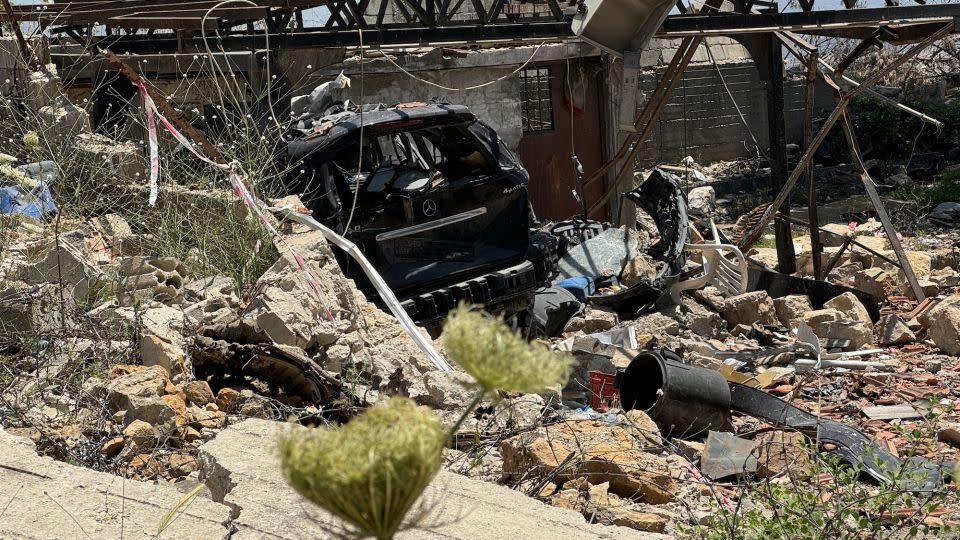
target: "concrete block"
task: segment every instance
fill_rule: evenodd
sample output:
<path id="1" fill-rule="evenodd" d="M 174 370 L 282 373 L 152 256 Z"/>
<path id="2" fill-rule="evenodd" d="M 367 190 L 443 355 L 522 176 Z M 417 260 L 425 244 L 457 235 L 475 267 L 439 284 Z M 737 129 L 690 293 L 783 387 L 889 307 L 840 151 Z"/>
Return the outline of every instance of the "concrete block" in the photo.
<path id="1" fill-rule="evenodd" d="M 0 431 L 0 490 L 7 495 L 7 501 L 0 523 L 0 537 L 57 540 L 73 540 L 79 538 L 122 538 L 131 540 L 156 538 L 160 521 L 168 510 L 174 507 L 193 486 L 185 483 L 178 486 L 127 480 L 111 474 L 98 472 L 38 456 L 29 440 Z M 165 538 L 225 538 L 229 536 L 228 522 L 231 510 L 228 506 L 211 501 L 208 494 L 201 493 L 187 505 L 162 533 Z"/>
<path id="2" fill-rule="evenodd" d="M 233 540 L 269 538 L 281 539 L 326 538 L 331 516 L 309 504 L 284 481 L 275 452 L 276 439 L 284 430 L 294 428 L 284 423 L 255 419 L 247 419 L 226 429 L 200 448 L 201 474 L 211 488 L 214 498 L 235 508 Z M 579 513 L 549 506 L 505 487 L 442 471 L 427 490 L 426 500 L 439 503 L 432 518 L 441 524 L 429 530 L 411 530 L 398 535 L 397 540 L 430 539 L 458 539 L 469 540 L 508 539 L 555 540 L 559 538 L 636 540 L 667 540 L 667 536 L 619 527 L 587 524 Z"/>

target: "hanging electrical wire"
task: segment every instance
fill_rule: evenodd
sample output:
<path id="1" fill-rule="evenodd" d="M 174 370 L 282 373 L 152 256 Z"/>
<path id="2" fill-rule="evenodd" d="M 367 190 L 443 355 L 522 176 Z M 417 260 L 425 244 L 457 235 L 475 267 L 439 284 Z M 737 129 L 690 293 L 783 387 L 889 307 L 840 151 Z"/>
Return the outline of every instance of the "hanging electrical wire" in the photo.
<path id="1" fill-rule="evenodd" d="M 459 88 L 453 88 L 441 85 L 417 76 L 405 69 L 392 59 L 389 54 L 378 48 L 378 51 L 383 54 L 383 58 L 387 60 L 398 70 L 413 79 L 425 84 L 441 89 L 454 92 L 477 89 L 495 84 L 516 74 L 526 67 L 536 56 L 539 51 L 546 43 L 546 41 L 540 43 L 527 60 L 513 71 L 497 78 L 480 84 Z"/>
<path id="2" fill-rule="evenodd" d="M 365 90 L 364 88 L 365 76 L 363 60 L 364 54 L 363 32 L 359 22 L 357 26 L 360 50 L 359 52 L 360 60 L 360 84 L 358 105 L 360 126 L 359 131 L 359 145 L 357 164 L 357 169 L 354 179 L 354 192 L 349 215 L 344 230 L 344 234 L 348 234 L 350 229 L 355 212 L 361 187 L 361 182 L 362 178 L 361 174 L 363 154 L 364 138 L 364 110 Z"/>
<path id="3" fill-rule="evenodd" d="M 758 156 L 767 157 L 760 146 L 756 137 L 746 120 L 744 115 L 739 105 L 733 95 L 706 39 L 702 41 L 708 56 L 717 72 L 726 93 L 733 104 L 742 123 L 748 132 L 754 144 Z"/>

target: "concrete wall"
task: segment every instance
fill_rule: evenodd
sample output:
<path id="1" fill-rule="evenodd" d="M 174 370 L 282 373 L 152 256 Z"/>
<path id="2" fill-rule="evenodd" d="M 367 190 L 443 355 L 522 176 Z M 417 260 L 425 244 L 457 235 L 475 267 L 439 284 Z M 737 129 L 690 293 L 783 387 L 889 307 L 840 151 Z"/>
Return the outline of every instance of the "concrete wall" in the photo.
<path id="1" fill-rule="evenodd" d="M 391 106 L 400 102 L 423 101 L 432 99 L 466 105 L 481 120 L 495 129 L 508 146 L 515 149 L 519 144 L 522 133 L 520 123 L 520 88 L 519 79 L 515 74 L 497 83 L 473 90 L 450 91 L 431 86 L 402 74 L 374 74 L 365 76 L 363 103 L 381 102 Z M 511 73 L 516 66 L 451 69 L 437 72 L 420 72 L 416 76 L 451 88 L 463 88 L 483 83 Z M 349 94 L 351 100 L 360 100 L 360 81 L 355 79 Z"/>
<path id="2" fill-rule="evenodd" d="M 720 66 L 719 73 L 702 46 L 697 51 L 649 139 L 644 144 L 637 163 L 641 168 L 664 162 L 672 163 L 691 155 L 700 164 L 757 156 L 756 145 L 765 153 L 768 146 L 768 128 L 766 114 L 766 82 L 761 80 L 757 69 L 746 50 L 730 38 L 710 38 L 710 49 Z M 652 42 L 648 51 L 644 51 L 644 66 L 656 62 L 660 66 L 642 71 L 638 82 L 642 95 L 638 98 L 637 112 L 644 106 L 676 49 L 676 42 Z M 788 143 L 801 143 L 804 107 L 804 80 L 788 79 L 784 85 L 785 105 L 784 110 Z M 823 84 L 817 87 L 816 102 L 819 111 L 832 108 L 832 96 Z M 742 120 L 734 103 L 738 105 L 747 125 Z"/>
<path id="3" fill-rule="evenodd" d="M 753 155 L 756 151 L 749 132 L 741 120 L 733 103 L 727 95 L 714 65 L 691 65 L 687 69 L 671 100 L 667 104 L 650 138 L 645 142 L 640 154 L 640 163 L 646 166 L 661 162 L 675 162 L 689 155 L 700 163 L 704 163 Z M 764 88 L 752 63 L 721 65 L 722 73 L 748 124 L 764 151 L 767 145 Z M 645 98 L 652 92 L 663 70 L 645 72 L 640 79 L 640 86 Z M 647 99 L 643 99 L 638 105 L 641 109 Z"/>
<path id="4" fill-rule="evenodd" d="M 381 59 L 368 59 L 364 65 L 364 103 L 379 102 L 389 105 L 405 102 L 435 99 L 469 106 L 477 117 L 495 129 L 510 148 L 517 149 L 522 136 L 519 76 L 512 73 L 535 54 L 534 62 L 549 62 L 598 54 L 594 48 L 583 43 L 546 44 L 538 50 L 536 46 L 495 48 L 470 53 L 465 56 L 444 56 L 441 49 L 420 49 L 399 57 L 395 61 L 416 78 L 401 72 L 389 62 Z M 318 84 L 330 80 L 342 71 L 354 80 L 349 93 L 350 99 L 359 100 L 359 67 L 354 57 L 315 70 L 304 78 L 302 88 L 304 94 Z M 495 83 L 471 90 L 445 90 L 416 79 L 422 79 L 450 88 L 461 89 L 493 81 L 505 77 Z"/>

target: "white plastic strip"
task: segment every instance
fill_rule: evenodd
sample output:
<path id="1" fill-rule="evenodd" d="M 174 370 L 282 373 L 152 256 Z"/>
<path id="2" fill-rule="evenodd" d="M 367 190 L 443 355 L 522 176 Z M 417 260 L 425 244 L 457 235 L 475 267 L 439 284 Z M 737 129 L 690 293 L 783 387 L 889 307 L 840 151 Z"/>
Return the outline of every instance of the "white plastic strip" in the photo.
<path id="1" fill-rule="evenodd" d="M 149 186 L 150 190 L 148 202 L 150 206 L 155 206 L 158 198 L 158 180 L 160 168 L 159 151 L 155 114 L 156 108 L 154 102 L 147 92 L 144 84 L 141 81 L 138 86 L 143 99 L 147 115 L 148 140 L 150 159 L 150 171 Z"/>

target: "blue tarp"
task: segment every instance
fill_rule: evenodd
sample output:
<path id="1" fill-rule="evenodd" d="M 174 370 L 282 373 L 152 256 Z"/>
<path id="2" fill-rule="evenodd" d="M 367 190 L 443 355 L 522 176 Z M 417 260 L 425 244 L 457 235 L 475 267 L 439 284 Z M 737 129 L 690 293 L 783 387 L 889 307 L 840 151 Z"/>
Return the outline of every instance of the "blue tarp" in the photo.
<path id="1" fill-rule="evenodd" d="M 0 214 L 19 213 L 37 219 L 43 219 L 45 215 L 57 212 L 57 207 L 52 198 L 48 185 L 41 180 L 36 187 L 30 190 L 23 186 L 10 186 L 0 188 Z"/>

